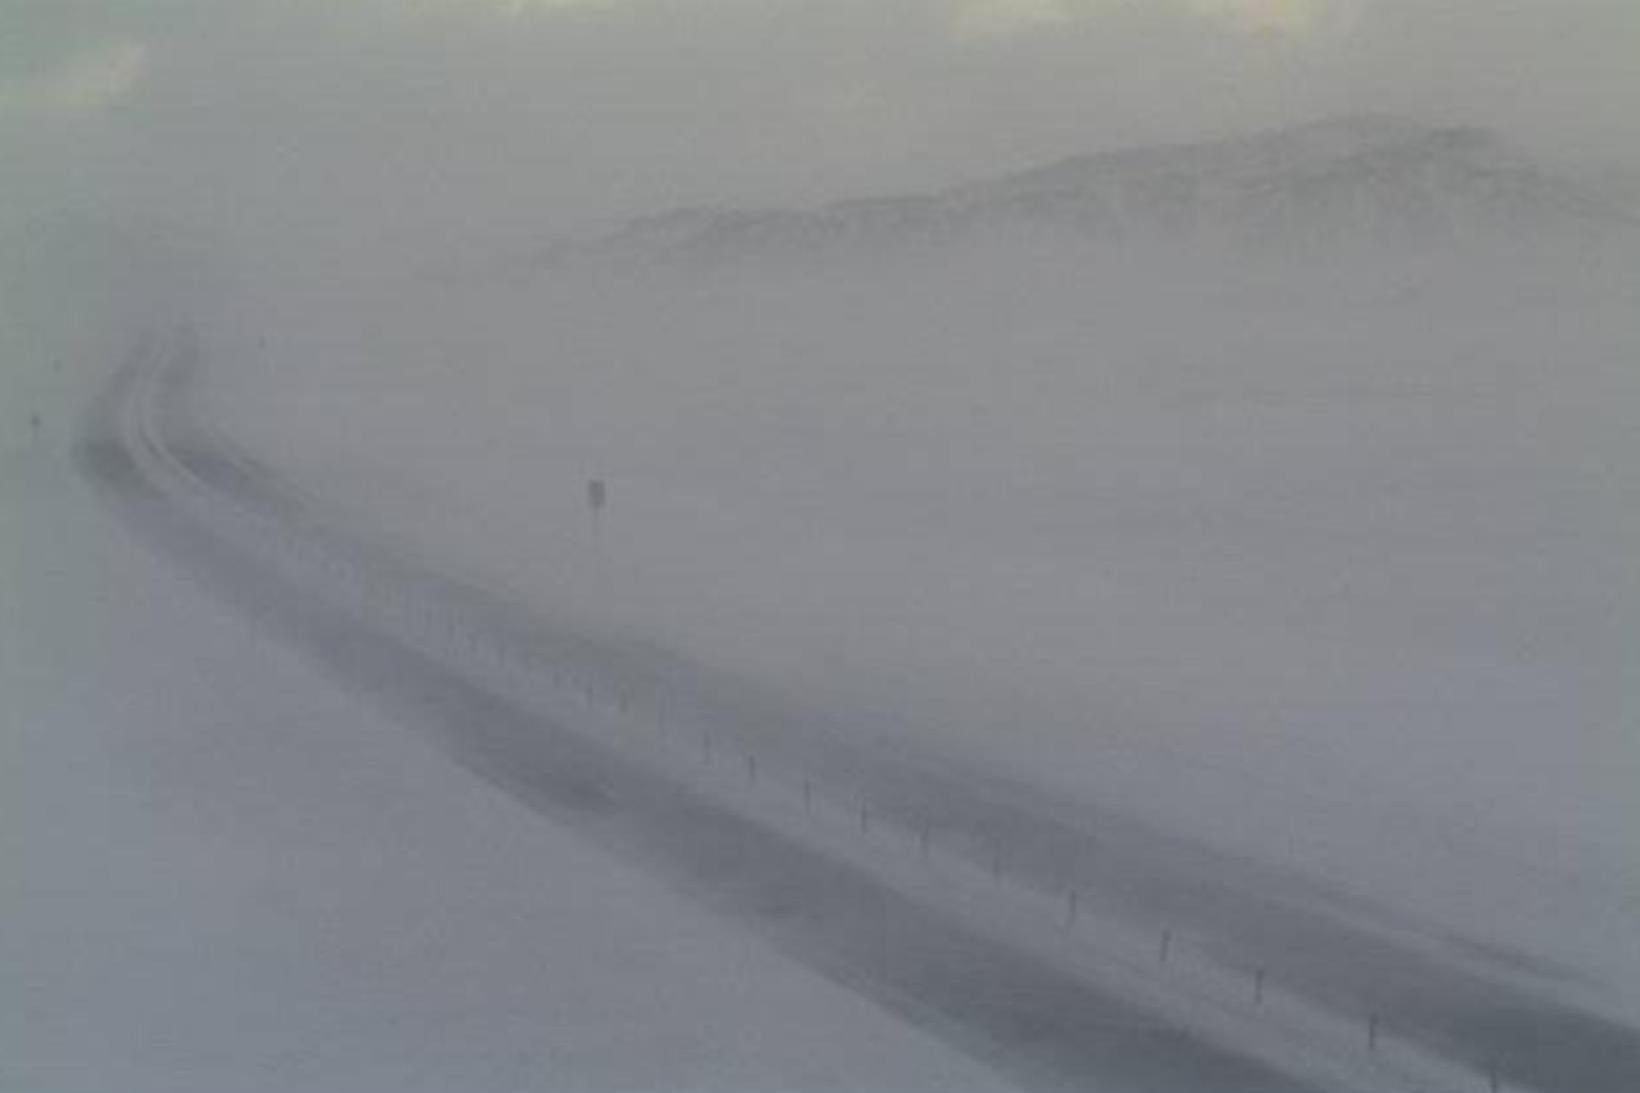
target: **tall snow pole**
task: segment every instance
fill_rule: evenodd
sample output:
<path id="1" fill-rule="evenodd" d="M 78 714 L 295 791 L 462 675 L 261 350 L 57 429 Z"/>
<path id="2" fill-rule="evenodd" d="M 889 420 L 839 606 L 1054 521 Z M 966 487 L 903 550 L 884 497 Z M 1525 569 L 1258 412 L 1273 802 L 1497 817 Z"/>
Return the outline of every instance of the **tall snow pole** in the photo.
<path id="1" fill-rule="evenodd" d="M 607 486 L 602 478 L 593 477 L 587 481 L 587 499 L 590 515 L 595 550 L 601 559 L 602 553 L 602 534 L 601 530 L 602 514 L 607 504 Z"/>
<path id="2" fill-rule="evenodd" d="M 586 496 L 589 514 L 593 553 L 592 566 L 593 570 L 592 579 L 600 606 L 609 609 L 613 604 L 611 581 L 603 536 L 603 515 L 608 499 L 608 492 L 605 480 L 599 476 L 587 479 Z"/>

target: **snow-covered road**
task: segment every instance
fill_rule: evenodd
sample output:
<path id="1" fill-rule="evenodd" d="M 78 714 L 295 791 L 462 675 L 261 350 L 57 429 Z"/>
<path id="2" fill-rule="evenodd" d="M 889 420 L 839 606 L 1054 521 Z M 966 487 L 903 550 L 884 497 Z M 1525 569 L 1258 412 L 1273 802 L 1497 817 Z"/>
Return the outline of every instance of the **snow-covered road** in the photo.
<path id="1" fill-rule="evenodd" d="M 1169 839 L 1114 816 L 1063 816 L 1044 803 L 1023 801 L 967 772 L 859 750 L 787 725 L 776 711 L 733 700 L 699 670 L 630 644 L 565 632 L 407 564 L 321 518 L 317 507 L 182 412 L 192 340 L 159 343 L 108 392 L 83 449 L 85 465 L 125 514 L 213 586 L 316 656 L 328 670 L 427 727 L 450 753 L 516 796 L 775 941 L 785 951 L 1025 1082 L 1104 1089 L 1456 1088 L 1631 1089 L 1640 1070 L 1640 1051 L 1627 1029 L 1554 1000 L 1553 984 L 1508 975 L 1456 947 L 1441 948 L 1373 908 L 1346 905 L 1298 880 Z M 854 828 L 907 835 L 922 851 L 888 859 L 814 820 L 816 794 Z M 929 842 L 957 873 L 1007 872 L 1006 896 L 975 894 L 971 877 L 930 881 Z M 1166 968 L 1137 973 L 1133 955 L 1154 941 L 1179 945 Z M 1036 920 L 1006 902 L 1049 906 Z M 1067 912 L 1072 931 L 1044 926 Z M 637 740 L 637 722 L 657 731 Z"/>
<path id="2" fill-rule="evenodd" d="M 69 460 L 68 426 L 83 408 L 69 391 L 43 405 L 43 440 L 0 453 L 0 1090 L 36 1093 L 409 1093 L 672 1089 L 1002 1089 L 994 1075 L 848 992 L 802 971 L 757 940 L 492 789 L 331 679 L 282 640 L 210 596 L 114 518 Z"/>
<path id="3" fill-rule="evenodd" d="M 857 867 L 788 838 L 774 825 L 755 822 L 581 733 L 482 685 L 459 653 L 474 649 L 457 590 L 402 585 L 410 576 L 381 558 L 370 627 L 344 599 L 366 587 L 359 548 L 309 537 L 292 500 L 177 419 L 175 394 L 186 373 L 168 358 L 138 360 L 108 391 L 83 451 L 85 465 L 133 521 L 239 604 L 316 654 L 325 667 L 429 727 L 462 762 L 534 807 L 631 858 L 659 868 L 672 883 L 774 939 L 787 952 L 1025 1082 L 1056 1087 L 1277 1090 L 1318 1088 L 1157 1020 L 1133 1002 L 896 892 Z M 422 600 L 399 600 L 398 613 L 375 596 L 395 587 Z"/>
<path id="4" fill-rule="evenodd" d="M 961 771 L 857 749 L 791 726 L 775 710 L 736 702 L 701 671 L 648 649 L 563 631 L 407 564 L 319 517 L 318 508 L 185 413 L 185 385 L 198 348 L 185 336 L 152 344 L 106 393 L 84 449 L 85 464 L 127 513 L 216 587 L 314 653 L 327 669 L 409 714 L 473 771 L 769 936 L 791 954 L 1024 1080 L 1105 1088 L 1283 1088 L 1271 1066 L 1333 1086 L 1416 1080 L 1465 1089 L 1511 1080 L 1527 1088 L 1632 1089 L 1640 1054 L 1630 1031 L 1552 1000 L 1550 986 L 1509 979 L 1457 949 L 1434 950 L 1392 919 L 1291 878 L 1169 839 L 1115 816 L 1063 816 Z M 858 846 L 817 844 L 777 815 L 750 813 L 718 784 L 693 784 L 689 765 L 631 734 L 631 723 L 670 727 L 746 770 L 746 780 L 801 793 L 809 815 L 815 793 L 859 814 L 859 826 L 898 829 L 967 865 L 1005 872 L 1010 887 L 1068 910 L 1102 944 L 1156 929 L 1195 966 L 1124 991 L 1110 960 L 1064 969 L 1063 940 L 1029 922 L 992 923 L 986 900 L 953 912 L 950 893 L 919 893 L 903 863 L 859 860 Z M 1251 979 L 1258 995 L 1291 994 L 1286 1022 L 1260 997 L 1253 1013 L 1225 1013 L 1225 985 L 1233 1002 Z M 1398 1063 L 1360 1045 L 1359 1025 L 1370 1040 L 1402 1040 Z"/>

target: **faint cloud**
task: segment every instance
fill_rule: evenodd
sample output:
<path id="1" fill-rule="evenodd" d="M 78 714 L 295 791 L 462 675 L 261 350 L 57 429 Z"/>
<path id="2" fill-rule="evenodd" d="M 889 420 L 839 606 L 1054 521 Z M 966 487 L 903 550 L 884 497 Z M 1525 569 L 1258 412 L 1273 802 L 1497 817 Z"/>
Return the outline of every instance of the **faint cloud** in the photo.
<path id="1" fill-rule="evenodd" d="M 484 0 L 491 8 L 498 9 L 506 15 L 521 16 L 539 13 L 585 12 L 611 10 L 621 5 L 621 0 Z"/>
<path id="2" fill-rule="evenodd" d="M 1256 31 L 1295 34 L 1313 31 L 1340 14 L 1341 4 L 1327 0 L 1192 0 L 1193 7 L 1201 14 L 1221 20 L 1230 25 Z"/>
<path id="3" fill-rule="evenodd" d="M 1145 11 L 1169 19 L 1206 20 L 1232 30 L 1297 36 L 1340 25 L 1361 0 L 949 0 L 955 36 L 960 40 L 1004 38 L 1113 15 L 1132 16 Z"/>
<path id="4" fill-rule="evenodd" d="M 953 25 L 956 36 L 963 40 L 1004 37 L 1066 23 L 1073 15 L 1065 0 L 958 0 Z"/>
<path id="5" fill-rule="evenodd" d="M 146 45 L 134 40 L 122 40 L 76 53 L 57 67 L 29 76 L 0 84 L 0 114 L 74 116 L 100 111 L 123 99 L 138 85 L 148 67 L 149 53 Z"/>
<path id="6" fill-rule="evenodd" d="M 502 0 L 503 9 L 512 14 L 523 14 L 535 11 L 561 11 L 611 9 L 618 5 L 619 0 Z"/>

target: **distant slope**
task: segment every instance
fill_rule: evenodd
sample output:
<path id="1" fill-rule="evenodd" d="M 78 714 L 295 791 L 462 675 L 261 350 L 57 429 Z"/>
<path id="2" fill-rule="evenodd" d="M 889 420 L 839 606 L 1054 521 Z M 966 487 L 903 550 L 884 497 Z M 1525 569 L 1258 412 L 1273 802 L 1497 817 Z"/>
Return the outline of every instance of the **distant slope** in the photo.
<path id="1" fill-rule="evenodd" d="M 608 236 L 554 247 L 537 259 L 547 265 L 588 261 L 727 261 L 869 249 L 933 249 L 990 237 L 1102 242 L 1145 240 L 1224 243 L 1278 248 L 1358 242 L 1451 242 L 1484 238 L 1598 237 L 1636 227 L 1634 212 L 1603 191 L 1552 171 L 1490 132 L 1478 129 L 1433 127 L 1395 118 L 1357 116 L 1202 144 L 1133 149 L 1078 157 L 1027 171 L 932 193 L 852 200 L 810 209 L 685 209 L 639 220 Z"/>

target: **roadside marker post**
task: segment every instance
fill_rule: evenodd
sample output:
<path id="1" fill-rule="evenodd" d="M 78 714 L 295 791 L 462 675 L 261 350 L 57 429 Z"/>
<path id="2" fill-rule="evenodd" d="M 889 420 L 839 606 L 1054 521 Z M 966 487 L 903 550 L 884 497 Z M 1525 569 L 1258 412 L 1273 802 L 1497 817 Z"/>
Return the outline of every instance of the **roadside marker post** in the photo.
<path id="1" fill-rule="evenodd" d="M 588 480 L 586 487 L 587 504 L 590 511 L 595 548 L 601 552 L 602 535 L 601 531 L 602 515 L 607 506 L 608 500 L 607 484 L 603 478 L 594 477 Z"/>

